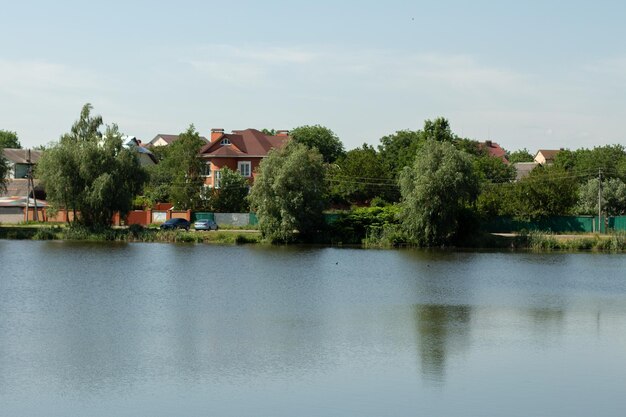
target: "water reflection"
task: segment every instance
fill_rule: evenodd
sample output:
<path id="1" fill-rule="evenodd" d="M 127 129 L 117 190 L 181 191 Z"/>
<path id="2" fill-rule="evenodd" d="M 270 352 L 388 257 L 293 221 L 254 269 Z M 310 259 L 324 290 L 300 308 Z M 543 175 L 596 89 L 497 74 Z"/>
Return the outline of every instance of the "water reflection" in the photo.
<path id="1" fill-rule="evenodd" d="M 444 383 L 446 359 L 452 352 L 461 353 L 468 350 L 470 346 L 471 308 L 467 306 L 418 305 L 413 309 L 417 327 L 419 354 L 423 376 L 428 380 L 439 383 Z"/>

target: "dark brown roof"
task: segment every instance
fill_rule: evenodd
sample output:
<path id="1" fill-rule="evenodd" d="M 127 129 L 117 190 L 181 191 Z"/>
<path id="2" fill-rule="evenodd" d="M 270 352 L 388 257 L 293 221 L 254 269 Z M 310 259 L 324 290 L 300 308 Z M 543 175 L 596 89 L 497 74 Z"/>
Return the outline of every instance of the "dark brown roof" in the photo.
<path id="1" fill-rule="evenodd" d="M 175 141 L 179 139 L 179 135 L 163 134 L 158 134 L 145 146 L 152 145 L 160 138 L 164 140 L 168 145 Z M 200 140 L 201 139 L 206 143 L 210 142 L 209 141 L 206 137 L 202 136 L 200 136 Z"/>
<path id="2" fill-rule="evenodd" d="M 3 150 L 3 154 L 6 159 L 13 163 L 24 164 L 28 164 L 28 149 L 17 149 L 7 148 Z M 30 157 L 31 163 L 37 163 L 42 153 L 42 150 L 36 150 L 32 149 L 30 152 Z"/>
<path id="3" fill-rule="evenodd" d="M 283 147 L 290 138 L 287 136 L 269 136 L 255 129 L 247 129 L 245 130 L 236 130 L 229 134 L 223 134 L 216 138 L 210 143 L 206 145 L 200 150 L 200 154 L 205 157 L 215 156 L 220 157 L 251 157 L 249 156 L 264 157 L 271 149 Z M 221 141 L 228 138 L 230 145 L 221 145 Z"/>

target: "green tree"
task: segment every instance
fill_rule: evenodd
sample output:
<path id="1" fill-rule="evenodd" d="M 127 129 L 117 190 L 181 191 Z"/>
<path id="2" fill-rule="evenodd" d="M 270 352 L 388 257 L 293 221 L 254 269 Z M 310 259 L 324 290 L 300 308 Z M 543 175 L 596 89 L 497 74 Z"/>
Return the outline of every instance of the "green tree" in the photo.
<path id="1" fill-rule="evenodd" d="M 2 148 L 17 149 L 21 149 L 22 147 L 18 139 L 18 136 L 16 132 L 5 130 L 0 130 L 0 149 Z"/>
<path id="2" fill-rule="evenodd" d="M 163 153 L 163 159 L 157 166 L 152 173 L 155 179 L 151 184 L 149 192 L 161 193 L 155 191 L 162 191 L 166 188 L 171 203 L 178 209 L 188 209 L 195 210 L 203 206 L 203 202 L 201 196 L 204 183 L 204 179 L 202 175 L 205 163 L 198 155 L 201 147 L 205 144 L 192 123 L 187 130 L 179 135 L 179 139 L 170 145 L 167 151 Z M 163 186 L 169 184 L 168 188 Z"/>
<path id="3" fill-rule="evenodd" d="M 425 140 L 431 140 L 439 142 L 455 142 L 457 139 L 456 135 L 453 134 L 448 119 L 441 117 L 439 117 L 434 120 L 425 120 L 424 125 L 423 131 L 423 135 Z"/>
<path id="4" fill-rule="evenodd" d="M 315 149 L 311 149 L 300 143 L 292 142 L 280 149 L 272 150 L 261 163 L 250 194 L 251 207 L 256 213 L 259 220 L 259 227 L 264 238 L 274 242 L 287 242 L 295 240 L 298 235 L 302 239 L 306 239 L 319 229 L 323 223 L 323 210 L 325 206 L 326 185 L 325 168 L 322 155 Z"/>
<path id="5" fill-rule="evenodd" d="M 329 173 L 329 179 L 331 183 L 332 195 L 351 203 L 364 203 L 370 201 L 375 197 L 379 197 L 388 202 L 399 198 L 396 182 L 384 168 L 381 157 L 372 146 L 365 144 L 361 147 L 351 150 L 336 161 Z"/>
<path id="6" fill-rule="evenodd" d="M 432 246 L 448 244 L 459 237 L 461 219 L 465 216 L 467 207 L 473 205 L 478 193 L 478 179 L 473 171 L 471 157 L 467 154 L 458 150 L 449 142 L 440 142 L 431 140 L 421 147 L 412 166 L 405 168 L 400 177 L 400 186 L 402 197 L 402 211 L 403 226 L 410 240 L 421 246 Z"/>
<path id="7" fill-rule="evenodd" d="M 341 141 L 333 131 L 326 127 L 318 125 L 311 126 L 305 125 L 291 130 L 290 135 L 293 141 L 297 143 L 303 144 L 310 148 L 314 148 L 318 150 L 324 158 L 324 162 L 330 163 L 334 162 L 345 153 L 343 145 Z"/>
<path id="8" fill-rule="evenodd" d="M 112 216 L 117 211 L 125 215 L 132 207 L 133 197 L 140 192 L 146 180 L 146 173 L 141 167 L 135 151 L 123 147 L 121 134 L 116 125 L 107 126 L 104 136 L 100 131 L 102 124 L 102 117 L 91 115 L 92 105 L 86 104 L 82 109 L 79 120 L 74 123 L 70 132 L 64 135 L 43 154 L 37 166 L 37 173 L 46 191 L 48 203 L 55 208 L 63 208 L 74 211 L 74 220 L 92 228 L 106 227 L 111 224 Z"/>
<path id="9" fill-rule="evenodd" d="M 411 165 L 415 158 L 418 148 L 424 139 L 421 131 L 400 130 L 393 134 L 385 136 L 380 139 L 380 144 L 378 148 L 381 159 L 385 172 L 385 176 L 390 176 L 396 179 L 405 166 Z"/>
<path id="10" fill-rule="evenodd" d="M 523 162 L 533 162 L 534 160 L 534 155 L 533 155 L 525 148 L 521 149 L 513 152 L 509 154 L 508 159 L 511 164 Z"/>
<path id="11" fill-rule="evenodd" d="M 609 216 L 617 216 L 626 214 L 626 184 L 621 180 L 617 178 L 608 178 L 602 182 L 601 198 L 602 212 Z M 598 186 L 600 182 L 597 177 L 588 180 L 585 184 L 581 185 L 579 189 L 579 198 L 576 210 L 579 214 L 588 215 L 597 215 L 598 211 L 598 201 L 599 193 Z"/>
<path id="12" fill-rule="evenodd" d="M 220 188 L 211 190 L 210 206 L 213 211 L 225 213 L 241 213 L 249 211 L 249 204 L 247 200 L 248 193 L 250 188 L 250 184 L 246 178 L 238 171 L 231 170 L 226 167 L 221 170 Z"/>
<path id="13" fill-rule="evenodd" d="M 533 219 L 546 216 L 565 215 L 571 214 L 578 199 L 578 185 L 576 176 L 557 166 L 542 167 L 538 166 L 526 177 L 514 184 L 508 196 L 509 200 L 502 212 L 524 220 Z"/>
<path id="14" fill-rule="evenodd" d="M 564 150 L 558 153 L 555 158 L 555 166 L 571 172 L 577 175 L 580 183 L 586 182 L 586 175 L 597 175 L 601 169 L 604 176 L 608 178 L 620 178 L 626 181 L 626 149 L 621 145 L 609 145 L 605 146 L 595 147 L 592 149 Z"/>
<path id="15" fill-rule="evenodd" d="M 476 173 L 482 181 L 492 183 L 502 183 L 509 182 L 515 179 L 516 171 L 512 165 L 507 165 L 499 158 L 487 155 L 474 158 L 473 166 Z"/>

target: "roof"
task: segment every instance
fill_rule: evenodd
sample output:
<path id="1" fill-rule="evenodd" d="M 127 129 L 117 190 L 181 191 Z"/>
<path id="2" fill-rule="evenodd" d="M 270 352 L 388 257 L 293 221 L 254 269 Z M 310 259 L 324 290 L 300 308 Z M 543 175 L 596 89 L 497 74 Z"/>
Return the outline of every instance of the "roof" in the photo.
<path id="1" fill-rule="evenodd" d="M 479 144 L 480 149 L 486 150 L 489 156 L 496 157 L 502 159 L 504 163 L 509 163 L 506 152 L 498 143 L 490 141 L 486 141 Z"/>
<path id="2" fill-rule="evenodd" d="M 553 150 L 541 149 L 536 153 L 535 158 L 541 153 L 546 160 L 554 160 L 555 156 L 562 150 Z"/>
<path id="3" fill-rule="evenodd" d="M 10 179 L 7 183 L 7 188 L 5 193 L 0 193 L 0 196 L 4 195 L 5 196 L 15 197 L 26 196 L 29 192 L 28 183 L 28 179 Z M 38 193 L 43 191 L 43 188 L 39 184 L 39 179 L 34 179 L 35 190 L 37 194 Z"/>
<path id="4" fill-rule="evenodd" d="M 31 163 L 36 164 L 41 157 L 42 151 L 33 149 L 19 149 L 7 148 L 3 150 L 3 154 L 6 159 L 13 163 L 24 164 L 28 164 L 29 152 L 30 150 L 30 159 Z"/>
<path id="5" fill-rule="evenodd" d="M 133 136 L 125 138 L 128 140 L 124 144 L 125 147 L 129 149 L 133 149 L 140 154 L 145 154 L 154 164 L 159 163 L 155 155 L 148 149 L 144 146 L 140 140 Z"/>
<path id="6" fill-rule="evenodd" d="M 152 146 L 158 139 L 162 139 L 169 145 L 175 141 L 179 139 L 179 135 L 163 134 L 157 134 L 147 145 Z M 202 136 L 200 136 L 201 141 L 202 140 L 206 143 L 210 142 L 209 141 L 206 137 Z"/>
<path id="7" fill-rule="evenodd" d="M 0 207 L 26 207 L 27 200 L 26 197 L 0 197 Z M 36 200 L 38 207 L 46 207 L 47 203 L 42 200 Z M 28 198 L 28 202 L 29 206 L 34 207 L 35 199 L 31 198 Z"/>
<path id="8" fill-rule="evenodd" d="M 290 137 L 285 135 L 277 136 L 269 136 L 255 129 L 248 129 L 244 130 L 235 130 L 230 134 L 222 134 L 218 136 L 200 150 L 200 154 L 204 157 L 265 157 L 271 149 L 280 148 L 286 144 Z M 230 140 L 230 145 L 222 145 L 221 142 L 225 139 Z"/>
<path id="9" fill-rule="evenodd" d="M 514 163 L 513 165 L 516 170 L 516 180 L 519 180 L 529 175 L 532 170 L 539 164 L 535 162 L 520 162 L 518 163 Z"/>

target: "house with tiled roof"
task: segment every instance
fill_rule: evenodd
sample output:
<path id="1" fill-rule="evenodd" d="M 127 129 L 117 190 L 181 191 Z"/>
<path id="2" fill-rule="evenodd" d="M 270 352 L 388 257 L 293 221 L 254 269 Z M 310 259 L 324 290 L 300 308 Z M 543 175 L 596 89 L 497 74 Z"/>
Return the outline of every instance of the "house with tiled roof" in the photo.
<path id="1" fill-rule="evenodd" d="M 286 130 L 278 131 L 276 135 L 267 135 L 257 129 L 235 130 L 230 133 L 225 133 L 223 129 L 211 129 L 211 141 L 200 149 L 199 155 L 205 163 L 205 186 L 220 188 L 221 170 L 226 167 L 238 171 L 252 182 L 256 171 L 262 159 L 266 157 L 270 150 L 283 147 L 290 138 Z"/>
<path id="2" fill-rule="evenodd" d="M 489 156 L 495 157 L 501 159 L 504 163 L 508 165 L 509 161 L 506 152 L 498 143 L 488 140 L 479 144 L 480 149 L 486 151 Z"/>

